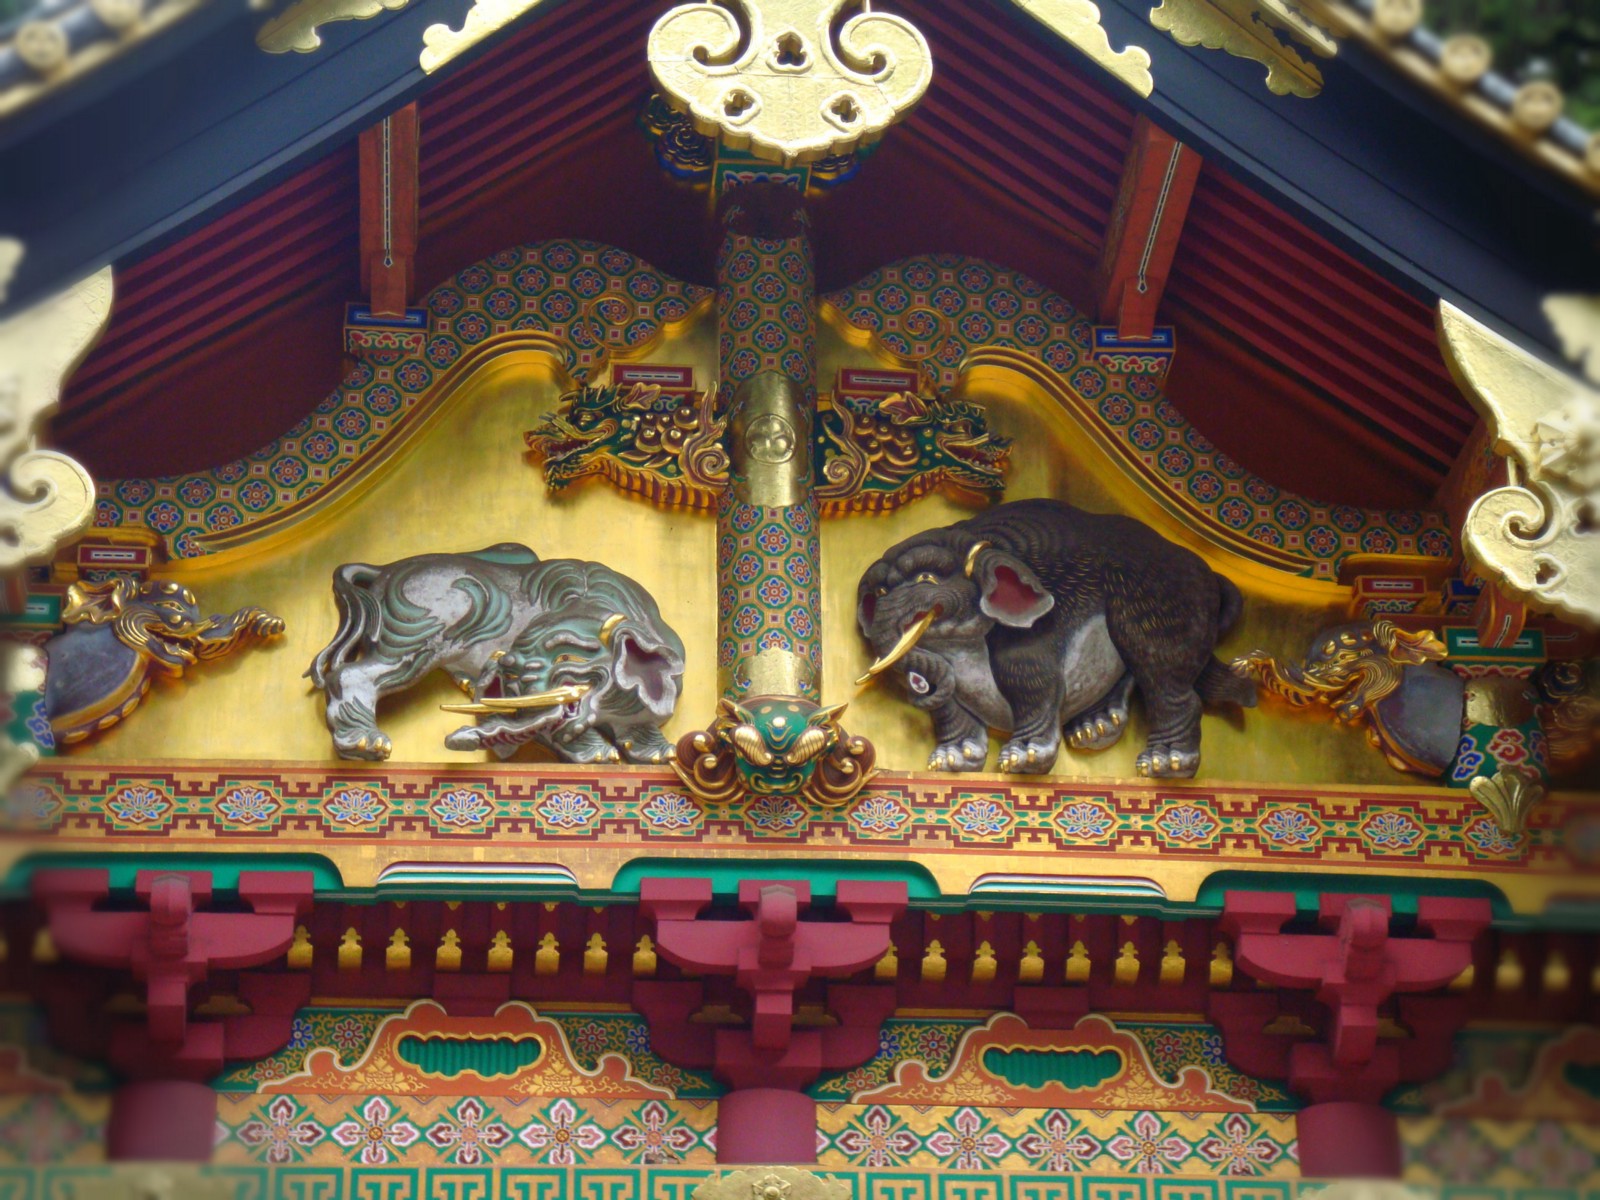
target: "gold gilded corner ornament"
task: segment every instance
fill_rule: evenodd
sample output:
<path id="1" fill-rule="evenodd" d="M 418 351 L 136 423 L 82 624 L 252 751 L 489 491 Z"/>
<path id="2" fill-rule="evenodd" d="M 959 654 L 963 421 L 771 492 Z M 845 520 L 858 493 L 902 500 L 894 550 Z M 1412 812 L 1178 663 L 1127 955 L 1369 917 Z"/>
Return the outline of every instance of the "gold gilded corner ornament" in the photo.
<path id="1" fill-rule="evenodd" d="M 1324 81 L 1318 68 L 1290 44 L 1291 40 L 1319 57 L 1332 57 L 1338 46 L 1327 32 L 1282 0 L 1165 0 L 1149 14 L 1152 24 L 1185 46 L 1202 46 L 1261 63 L 1267 68 L 1267 88 L 1275 94 L 1312 98 L 1320 93 Z"/>
<path id="2" fill-rule="evenodd" d="M 698 1186 L 692 1194 L 692 1200 L 851 1200 L 851 1186 L 832 1176 L 820 1176 L 804 1168 L 789 1166 L 749 1167 L 748 1168 L 713 1176 Z"/>
<path id="3" fill-rule="evenodd" d="M 403 9 L 409 0 L 297 0 L 282 13 L 267 22 L 257 31 L 255 39 L 259 48 L 268 53 L 280 54 L 288 52 L 311 53 L 322 46 L 319 26 L 347 20 L 366 20 L 382 12 Z"/>
<path id="4" fill-rule="evenodd" d="M 1566 356 L 1580 368 L 1589 381 L 1600 384 L 1600 295 L 1559 294 L 1546 297 L 1542 307 L 1546 317 L 1555 331 Z"/>
<path id="5" fill-rule="evenodd" d="M 83 467 L 65 455 L 35 448 L 40 425 L 57 408 L 64 383 L 88 353 L 109 319 L 113 291 L 110 267 L 0 323 L 0 572 L 48 557 L 62 541 L 86 529 L 94 511 L 94 483 Z"/>
<path id="6" fill-rule="evenodd" d="M 1465 553 L 1480 570 L 1518 600 L 1591 626 L 1600 624 L 1600 538 L 1595 531 L 1600 518 L 1600 394 L 1571 375 L 1541 361 L 1448 302 L 1440 302 L 1439 334 L 1446 361 L 1462 390 L 1492 428 L 1496 452 L 1508 458 L 1513 484 L 1480 495 L 1466 517 L 1462 540 Z"/>
<path id="7" fill-rule="evenodd" d="M 921 32 L 901 17 L 869 10 L 860 12 L 833 28 L 846 0 L 735 0 L 733 4 L 697 3 L 674 7 L 659 19 L 650 34 L 647 52 L 651 71 L 668 102 L 689 115 L 700 134 L 718 137 L 725 146 L 787 165 L 813 162 L 873 143 L 920 100 L 932 78 L 931 52 Z"/>
<path id="8" fill-rule="evenodd" d="M 430 25 L 423 33 L 424 46 L 419 59 L 420 69 L 430 74 L 538 6 L 541 0 L 477 0 L 468 11 L 459 31 L 441 23 Z"/>
<path id="9" fill-rule="evenodd" d="M 8 296 L 10 284 L 25 254 L 24 244 L 15 238 L 0 237 L 0 303 L 4 303 Z"/>
<path id="10" fill-rule="evenodd" d="M 1134 44 L 1121 51 L 1113 51 L 1108 35 L 1101 24 L 1100 9 L 1090 0 L 1012 0 L 1015 4 L 1088 57 L 1142 97 L 1149 97 L 1154 91 L 1150 54 L 1144 49 Z"/>

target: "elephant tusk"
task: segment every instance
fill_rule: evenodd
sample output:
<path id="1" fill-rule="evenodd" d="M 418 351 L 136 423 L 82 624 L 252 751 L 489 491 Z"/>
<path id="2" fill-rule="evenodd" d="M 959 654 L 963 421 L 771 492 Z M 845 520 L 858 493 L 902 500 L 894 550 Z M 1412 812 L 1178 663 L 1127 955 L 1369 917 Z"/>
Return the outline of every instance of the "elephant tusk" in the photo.
<path id="1" fill-rule="evenodd" d="M 609 649 L 611 645 L 612 637 L 616 629 L 625 619 L 625 614 L 615 613 L 608 617 L 601 625 L 598 631 L 598 637 L 602 646 Z"/>
<path id="2" fill-rule="evenodd" d="M 561 686 L 544 692 L 520 696 L 490 698 L 468 704 L 446 704 L 440 706 L 443 711 L 476 715 L 517 711 L 527 709 L 554 707 L 579 700 L 592 688 L 590 684 Z"/>
<path id="3" fill-rule="evenodd" d="M 895 645 L 887 653 L 872 664 L 863 675 L 856 680 L 857 685 L 864 684 L 887 669 L 902 658 L 913 648 L 940 614 L 940 609 L 937 606 L 923 614 L 903 633 Z"/>
<path id="4" fill-rule="evenodd" d="M 964 576 L 970 580 L 973 576 L 978 555 L 984 550 L 990 547 L 991 543 L 979 540 L 968 550 L 964 565 Z"/>

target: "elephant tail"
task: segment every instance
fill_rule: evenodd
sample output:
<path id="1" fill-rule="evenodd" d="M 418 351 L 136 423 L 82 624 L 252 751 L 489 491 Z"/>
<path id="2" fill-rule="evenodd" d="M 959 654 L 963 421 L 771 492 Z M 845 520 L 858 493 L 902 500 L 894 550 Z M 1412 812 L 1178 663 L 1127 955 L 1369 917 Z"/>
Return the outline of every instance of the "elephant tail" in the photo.
<path id="1" fill-rule="evenodd" d="M 1235 584 L 1225 576 L 1216 574 L 1219 591 L 1219 605 L 1217 631 L 1217 637 L 1219 641 L 1232 629 L 1242 615 L 1243 605 L 1242 595 Z"/>
<path id="2" fill-rule="evenodd" d="M 1196 683 L 1196 690 L 1203 702 L 1217 704 L 1234 704 L 1244 707 L 1255 707 L 1257 700 L 1256 682 L 1252 679 L 1235 673 L 1213 656 L 1203 669 Z M 1242 595 L 1232 581 L 1219 573 L 1216 577 L 1219 590 L 1217 637 L 1219 642 L 1237 622 L 1242 614 L 1243 606 Z"/>
<path id="3" fill-rule="evenodd" d="M 345 665 L 353 652 L 365 638 L 378 632 L 381 616 L 377 602 L 368 587 L 381 575 L 381 568 L 358 563 L 341 565 L 334 573 L 333 590 L 340 623 L 332 640 L 316 656 L 305 674 L 318 689 L 326 689 L 329 675 Z"/>
<path id="4" fill-rule="evenodd" d="M 1257 700 L 1257 691 L 1254 679 L 1235 674 L 1217 658 L 1212 657 L 1202 670 L 1194 688 L 1203 702 L 1210 704 L 1234 704 L 1244 707 L 1255 707 Z"/>

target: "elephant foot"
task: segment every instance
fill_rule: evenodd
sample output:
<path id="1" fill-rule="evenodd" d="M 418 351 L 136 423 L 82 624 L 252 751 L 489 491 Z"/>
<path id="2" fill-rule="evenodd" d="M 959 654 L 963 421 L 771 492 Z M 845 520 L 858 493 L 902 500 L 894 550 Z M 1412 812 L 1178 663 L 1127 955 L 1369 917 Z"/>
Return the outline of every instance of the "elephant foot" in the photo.
<path id="1" fill-rule="evenodd" d="M 668 762 L 674 755 L 675 751 L 671 743 L 654 726 L 643 729 L 629 730 L 618 738 L 617 745 L 623 759 L 631 763 L 646 764 L 660 764 Z"/>
<path id="2" fill-rule="evenodd" d="M 1002 747 L 998 761 L 998 769 L 1005 773 L 1043 773 L 1048 771 L 1056 759 L 1059 749 L 1059 739 L 1041 740 L 1022 738 L 1014 738 Z"/>
<path id="3" fill-rule="evenodd" d="M 383 761 L 388 759 L 392 751 L 392 743 L 389 737 L 376 730 L 367 730 L 334 736 L 334 745 L 340 758 L 373 761 Z"/>
<path id="4" fill-rule="evenodd" d="M 1200 750 L 1167 745 L 1151 744 L 1137 756 L 1135 767 L 1141 777 L 1166 778 L 1192 778 L 1196 773 L 1200 760 Z"/>
<path id="5" fill-rule="evenodd" d="M 621 756 L 617 748 L 592 727 L 569 739 L 559 739 L 554 743 L 559 757 L 569 762 L 587 764 L 613 764 L 621 761 Z"/>
<path id="6" fill-rule="evenodd" d="M 1069 747 L 1074 750 L 1093 751 L 1109 748 L 1120 740 L 1127 728 L 1127 708 L 1101 707 L 1081 716 L 1072 719 L 1066 727 L 1066 740 Z"/>
<path id="7" fill-rule="evenodd" d="M 1071 718 L 1066 724 L 1065 736 L 1068 744 L 1073 750 L 1094 751 L 1108 748 L 1119 741 L 1127 729 L 1129 709 L 1134 682 L 1132 674 L 1124 674 L 1117 684 L 1093 707 Z"/>
<path id="8" fill-rule="evenodd" d="M 941 744 L 933 751 L 928 760 L 928 769 L 940 771 L 977 771 L 984 767 L 988 753 L 988 741 L 974 738 L 963 738 L 958 740 Z"/>
<path id="9" fill-rule="evenodd" d="M 477 726 L 469 725 L 458 729 L 446 736 L 444 743 L 446 748 L 453 751 L 477 751 L 484 748 L 482 733 Z"/>

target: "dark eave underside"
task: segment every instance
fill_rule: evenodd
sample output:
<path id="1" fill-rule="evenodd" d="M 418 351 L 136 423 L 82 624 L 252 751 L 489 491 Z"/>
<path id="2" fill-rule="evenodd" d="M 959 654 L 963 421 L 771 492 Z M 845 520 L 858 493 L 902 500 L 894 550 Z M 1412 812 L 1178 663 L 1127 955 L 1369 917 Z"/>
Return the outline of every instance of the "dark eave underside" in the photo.
<path id="1" fill-rule="evenodd" d="M 1403 287 L 1338 248 L 1245 182 L 1247 165 L 1211 157 L 1201 178 L 1167 295 L 1165 317 L 1179 326 L 1181 352 L 1170 386 L 1177 405 L 1225 449 L 1262 474 L 1328 500 L 1393 505 L 1426 503 L 1472 428 L 1472 415 L 1447 378 L 1433 342 L 1431 305 L 1414 281 Z M 55 435 L 102 477 L 173 472 L 217 463 L 256 448 L 302 417 L 338 378 L 340 305 L 357 297 L 354 122 L 346 122 L 308 165 L 212 212 L 158 249 L 131 252 L 121 260 L 112 329 L 70 387 Z M 967 4 L 908 0 L 896 6 L 926 32 L 936 57 L 935 82 L 923 104 L 882 146 L 858 178 L 814 207 L 822 285 L 833 289 L 903 254 L 952 250 L 1023 267 L 1085 308 L 1133 124 L 1132 95 L 999 1 Z M 577 235 L 617 243 L 684 278 L 707 278 L 714 234 L 705 197 L 667 180 L 633 125 L 648 88 L 641 47 L 660 6 L 632 0 L 593 0 L 546 9 L 422 95 L 420 285 L 424 290 L 467 263 L 517 241 Z M 325 28 L 322 55 L 340 54 L 349 25 Z M 1323 101 L 1273 101 L 1313 113 Z"/>

